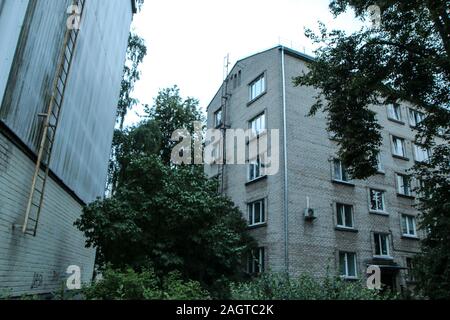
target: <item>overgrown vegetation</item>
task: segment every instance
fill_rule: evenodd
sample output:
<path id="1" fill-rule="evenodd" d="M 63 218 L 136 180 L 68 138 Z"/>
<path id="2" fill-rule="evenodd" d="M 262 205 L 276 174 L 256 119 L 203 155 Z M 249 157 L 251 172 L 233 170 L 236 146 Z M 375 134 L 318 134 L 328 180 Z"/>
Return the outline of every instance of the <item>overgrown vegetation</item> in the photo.
<path id="1" fill-rule="evenodd" d="M 332 277 L 328 276 L 320 280 L 315 279 L 308 275 L 303 275 L 296 278 L 286 276 L 285 274 L 269 273 L 260 276 L 251 281 L 233 284 L 231 288 L 231 298 L 237 300 L 384 300 L 397 298 L 397 296 L 390 293 L 381 293 L 380 291 L 367 289 L 360 281 L 353 282 L 343 280 L 339 277 Z"/>
<path id="2" fill-rule="evenodd" d="M 151 269 L 147 269 L 137 272 L 130 268 L 123 271 L 108 268 L 103 274 L 103 279 L 88 287 L 83 290 L 86 299 L 93 300 L 189 300 L 203 300 L 210 299 L 209 294 L 201 287 L 200 283 L 190 280 L 184 281 L 178 272 L 171 272 L 166 276 L 160 277 Z"/>

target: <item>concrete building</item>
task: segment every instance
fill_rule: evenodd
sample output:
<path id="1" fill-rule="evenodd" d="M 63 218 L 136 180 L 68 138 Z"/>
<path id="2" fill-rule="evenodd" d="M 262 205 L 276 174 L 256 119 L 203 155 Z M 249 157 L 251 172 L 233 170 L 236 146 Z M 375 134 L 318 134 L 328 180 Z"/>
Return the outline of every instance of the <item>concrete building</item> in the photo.
<path id="1" fill-rule="evenodd" d="M 306 117 L 318 91 L 309 87 L 294 87 L 292 79 L 306 71 L 311 57 L 282 46 L 278 46 L 238 61 L 208 107 L 208 128 L 252 129 L 260 138 L 272 129 L 279 129 L 280 169 L 276 175 L 265 175 L 263 167 L 257 162 L 238 165 L 221 165 L 217 163 L 205 166 L 206 173 L 211 177 L 218 176 L 224 191 L 240 208 L 249 224 L 249 231 L 259 243 L 248 263 L 248 271 L 252 273 L 267 270 L 278 272 L 288 271 L 292 275 L 308 273 L 316 277 L 339 274 L 348 279 L 365 279 L 368 265 L 380 265 L 382 283 L 399 290 L 413 284 L 408 271 L 412 266 L 410 258 L 419 251 L 419 241 L 421 234 L 416 225 L 417 212 L 412 206 L 415 202 L 412 183 L 403 175 L 415 162 L 426 158 L 426 152 L 414 146 L 414 124 L 420 120 L 421 115 L 408 106 L 376 108 L 380 124 L 384 127 L 382 134 L 384 142 L 381 150 L 378 174 L 364 181 L 352 180 L 336 157 L 337 144 L 327 129 L 325 114 L 320 113 L 313 117 Z"/>
<path id="2" fill-rule="evenodd" d="M 108 162 L 130 26 L 135 8 L 135 0 L 0 0 L 0 164 L 0 295 L 44 294 L 60 290 L 68 277 L 67 268 L 74 265 L 81 268 L 81 282 L 89 282 L 92 278 L 96 250 L 85 248 L 85 237 L 72 225 L 80 216 L 83 206 L 104 195 Z M 50 140 L 42 154 L 51 153 L 49 166 L 43 161 L 37 166 L 44 130 Z M 45 125 L 51 100 L 61 108 L 52 108 L 57 126 Z M 45 189 L 35 184 L 36 192 L 30 192 L 36 170 L 45 182 Z M 38 215 L 31 215 L 25 220 L 29 202 L 32 207 L 37 202 L 40 210 Z M 81 17 L 81 30 L 75 27 L 73 18 Z M 43 191 L 43 200 L 40 204 L 34 198 Z M 66 60 L 61 64 L 62 51 Z M 48 176 L 45 175 L 45 167 L 49 167 Z M 54 88 L 61 91 L 58 97 Z"/>

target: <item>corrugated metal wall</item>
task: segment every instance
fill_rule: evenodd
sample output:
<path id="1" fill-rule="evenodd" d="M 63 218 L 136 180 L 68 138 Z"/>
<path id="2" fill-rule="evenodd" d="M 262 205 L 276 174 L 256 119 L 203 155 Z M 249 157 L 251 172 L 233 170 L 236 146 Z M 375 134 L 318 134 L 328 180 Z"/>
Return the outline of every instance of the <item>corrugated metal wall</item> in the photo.
<path id="1" fill-rule="evenodd" d="M 0 28 L 1 32 L 0 41 L 0 102 L 2 101 L 4 92 L 6 87 L 10 69 L 11 69 L 16 47 L 24 19 L 29 0 L 18 0 L 14 1 L 8 0 L 0 0 Z"/>
<path id="2" fill-rule="evenodd" d="M 85 202 L 89 202 L 102 195 L 104 190 L 110 147 L 127 43 L 127 39 L 132 17 L 132 6 L 130 0 L 86 0 L 84 15 L 72 66 L 68 81 L 58 129 L 56 135 L 53 157 L 50 167 L 59 178 Z M 7 86 L 0 110 L 0 119 L 25 142 L 28 147 L 36 152 L 41 130 L 40 121 L 36 114 L 45 111 L 50 98 L 52 81 L 54 77 L 59 51 L 61 47 L 67 19 L 66 10 L 72 0 L 29 0 L 27 12 L 15 55 Z M 7 2 L 17 0 L 3 0 Z"/>

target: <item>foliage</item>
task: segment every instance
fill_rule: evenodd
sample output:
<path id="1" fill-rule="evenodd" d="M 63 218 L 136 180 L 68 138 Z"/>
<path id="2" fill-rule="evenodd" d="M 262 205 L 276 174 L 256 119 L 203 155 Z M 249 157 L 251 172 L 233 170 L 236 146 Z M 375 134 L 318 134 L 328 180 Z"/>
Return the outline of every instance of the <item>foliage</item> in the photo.
<path id="1" fill-rule="evenodd" d="M 239 274 L 242 254 L 246 251 L 251 240 L 245 235 L 246 225 L 241 218 L 241 214 L 231 201 L 217 193 L 217 184 L 205 177 L 201 168 L 192 166 L 172 168 L 163 164 L 157 156 L 148 156 L 132 160 L 127 169 L 124 185 L 120 187 L 112 198 L 92 203 L 84 209 L 82 216 L 76 223 L 79 229 L 84 232 L 88 240 L 87 245 L 97 247 L 97 261 L 101 266 L 110 263 L 115 267 L 123 267 L 129 265 L 138 270 L 151 262 L 157 271 L 163 274 L 178 269 L 185 277 L 199 281 L 208 287 L 214 286 L 219 278 L 235 279 Z"/>
<path id="2" fill-rule="evenodd" d="M 138 103 L 138 100 L 132 96 L 132 95 L 136 82 L 140 80 L 141 73 L 139 70 L 139 66 L 147 54 L 147 48 L 143 39 L 136 34 L 130 33 L 128 41 L 128 44 L 126 56 L 126 62 L 124 66 L 123 77 L 121 85 L 121 89 L 117 111 L 117 121 L 122 130 L 125 118 L 125 117 L 129 109 L 130 109 Z"/>
<path id="3" fill-rule="evenodd" d="M 111 186 L 111 193 L 114 194 L 117 186 L 123 184 L 124 179 L 126 176 L 128 166 L 133 159 L 142 155 L 149 154 L 157 154 L 161 147 L 161 135 L 157 122 L 148 120 L 142 122 L 136 126 L 122 130 L 115 130 L 113 140 L 111 158 L 109 162 L 108 177 L 108 185 Z"/>
<path id="4" fill-rule="evenodd" d="M 367 178 L 376 173 L 377 156 L 382 142 L 381 129 L 375 113 L 386 105 L 405 103 L 423 113 L 426 117 L 416 128 L 417 135 L 415 143 L 421 147 L 434 150 L 428 163 L 418 163 L 410 172 L 423 183 L 418 189 L 422 216 L 421 227 L 428 232 L 426 240 L 422 242 L 423 252 L 416 264 L 419 269 L 419 285 L 428 297 L 450 296 L 450 273 L 449 269 L 450 245 L 448 240 L 450 225 L 449 184 L 450 156 L 450 35 L 449 2 L 442 0 L 430 1 L 414 0 L 410 1 L 390 0 L 383 1 L 355 0 L 333 0 L 330 4 L 331 11 L 337 16 L 351 7 L 358 18 L 367 22 L 367 8 L 375 3 L 381 8 L 381 25 L 377 27 L 365 27 L 350 35 L 340 31 L 328 31 L 322 23 L 318 36 L 309 30 L 305 34 L 321 47 L 316 51 L 316 59 L 309 65 L 309 71 L 296 78 L 295 84 L 315 87 L 319 92 L 309 114 L 313 115 L 321 109 L 327 113 L 329 131 L 334 132 L 340 148 L 338 155 L 353 177 L 359 179 Z"/>
<path id="5" fill-rule="evenodd" d="M 416 169 L 421 180 L 422 184 L 419 209 L 423 212 L 420 223 L 422 229 L 426 231 L 427 236 L 422 242 L 422 253 L 414 260 L 414 269 L 415 277 L 418 282 L 421 294 L 434 299 L 446 299 L 450 298 L 450 193 L 450 166 L 448 162 L 450 158 L 450 147 L 438 146 L 434 151 L 434 155 L 430 162 L 420 163 L 416 165 Z"/>
<path id="6" fill-rule="evenodd" d="M 138 272 L 152 264 L 156 273 L 161 277 L 177 269 L 184 278 L 198 281 L 214 295 L 226 294 L 226 288 L 229 281 L 240 279 L 242 256 L 252 244 L 251 238 L 246 235 L 246 225 L 238 208 L 228 199 L 218 193 L 217 181 L 207 179 L 201 166 L 174 166 L 169 163 L 171 145 L 171 130 L 182 128 L 193 130 L 192 121 L 202 119 L 196 99 L 181 99 L 177 87 L 169 89 L 162 90 L 155 100 L 155 105 L 152 109 L 148 108 L 149 115 L 146 120 L 135 127 L 125 130 L 116 132 L 113 149 L 114 153 L 110 168 L 110 177 L 115 189 L 110 198 L 96 201 L 84 208 L 83 213 L 75 225 L 87 236 L 87 245 L 97 247 L 97 262 L 101 268 L 109 263 L 115 268 L 124 268 L 129 266 Z"/>
<path id="7" fill-rule="evenodd" d="M 396 298 L 391 294 L 383 294 L 375 290 L 370 290 L 364 287 L 361 282 L 351 282 L 343 280 L 337 276 L 333 278 L 328 276 L 320 280 L 315 279 L 308 275 L 303 275 L 297 278 L 290 278 L 284 274 L 272 273 L 267 273 L 260 276 L 249 282 L 245 282 L 233 284 L 231 290 L 232 299 L 239 300 L 382 300 Z"/>
<path id="8" fill-rule="evenodd" d="M 180 89 L 175 85 L 174 87 L 161 90 L 156 98 L 152 107 L 146 107 L 146 111 L 149 119 L 156 121 L 160 129 L 162 142 L 160 152 L 161 157 L 164 163 L 169 164 L 173 147 L 175 146 L 177 142 L 172 141 L 172 136 L 175 131 L 179 129 L 187 129 L 191 136 L 194 132 L 194 122 L 204 122 L 204 117 L 198 107 L 198 100 L 190 97 L 183 99 L 180 95 Z"/>
<path id="9" fill-rule="evenodd" d="M 418 109 L 427 113 L 427 117 L 419 131 L 424 143 L 430 145 L 439 128 L 446 129 L 448 139 L 450 119 L 449 106 L 450 89 L 448 84 L 450 79 L 449 38 L 440 32 L 440 24 L 437 20 L 442 19 L 448 23 L 448 15 L 445 11 L 446 1 L 399 1 L 390 1 L 379 2 L 382 11 L 381 20 L 381 28 L 367 28 L 353 34 L 348 35 L 341 31 L 328 32 L 325 26 L 321 25 L 319 36 L 307 30 L 307 36 L 322 47 L 317 52 L 316 62 L 311 63 L 309 72 L 295 79 L 295 84 L 313 86 L 321 90 L 311 111 L 312 115 L 321 108 L 327 112 L 330 130 L 336 133 L 343 162 L 348 166 L 355 178 L 366 178 L 375 173 L 376 167 L 376 158 L 381 141 L 380 128 L 373 110 L 368 106 L 408 102 Z M 373 2 L 361 0 L 348 1 L 344 0 L 334 0 L 330 6 L 334 14 L 340 14 L 350 5 L 360 18 L 364 20 L 366 8 Z"/>
<path id="10" fill-rule="evenodd" d="M 209 299 L 208 293 L 202 289 L 199 283 L 191 280 L 186 281 L 182 279 L 180 274 L 175 272 L 170 273 L 164 278 L 160 279 L 152 269 L 144 270 L 138 273 L 129 268 L 123 271 L 107 268 L 103 275 L 103 279 L 88 287 L 85 287 L 83 291 L 86 299 L 91 300 L 153 300 L 157 299 L 174 300 L 192 300 Z"/>
<path id="11" fill-rule="evenodd" d="M 12 289 L 3 289 L 1 290 L 0 291 L 0 300 L 7 300 L 11 298 L 11 293 Z"/>

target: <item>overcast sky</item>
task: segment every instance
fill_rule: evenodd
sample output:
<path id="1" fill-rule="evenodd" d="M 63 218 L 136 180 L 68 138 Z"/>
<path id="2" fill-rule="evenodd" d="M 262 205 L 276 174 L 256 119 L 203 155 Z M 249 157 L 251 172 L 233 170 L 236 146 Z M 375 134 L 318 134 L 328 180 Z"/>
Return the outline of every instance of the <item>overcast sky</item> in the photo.
<path id="1" fill-rule="evenodd" d="M 317 30 L 318 20 L 326 23 L 327 27 L 349 31 L 358 29 L 361 25 L 350 12 L 334 20 L 328 9 L 329 0 L 150 0 L 146 0 L 143 9 L 135 18 L 132 28 L 145 40 L 148 47 L 148 55 L 141 67 L 142 78 L 137 86 L 135 94 L 142 103 L 151 104 L 159 89 L 179 85 L 183 97 L 190 96 L 199 99 L 201 108 L 205 109 L 221 84 L 223 77 L 224 56 L 230 55 L 231 68 L 237 60 L 260 51 L 273 47 L 280 43 L 301 51 L 306 47 L 307 54 L 312 49 L 312 45 L 304 35 L 304 27 Z M 134 114 L 141 111 L 137 108 L 131 112 L 126 124 L 132 124 L 140 119 Z"/>

